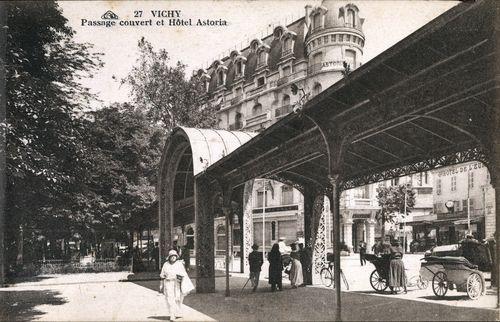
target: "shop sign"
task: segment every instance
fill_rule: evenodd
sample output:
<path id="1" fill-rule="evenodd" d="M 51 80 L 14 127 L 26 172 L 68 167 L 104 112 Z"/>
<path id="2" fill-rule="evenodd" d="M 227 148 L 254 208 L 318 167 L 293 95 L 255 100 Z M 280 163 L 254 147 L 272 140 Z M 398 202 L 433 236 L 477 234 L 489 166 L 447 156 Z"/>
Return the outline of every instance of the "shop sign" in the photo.
<path id="1" fill-rule="evenodd" d="M 470 171 L 484 167 L 483 163 L 478 162 L 474 163 L 449 169 L 442 170 L 437 172 L 439 178 L 440 177 L 447 176 Z"/>
<path id="2" fill-rule="evenodd" d="M 371 214 L 353 214 L 352 217 L 352 219 L 369 219 L 371 218 Z"/>

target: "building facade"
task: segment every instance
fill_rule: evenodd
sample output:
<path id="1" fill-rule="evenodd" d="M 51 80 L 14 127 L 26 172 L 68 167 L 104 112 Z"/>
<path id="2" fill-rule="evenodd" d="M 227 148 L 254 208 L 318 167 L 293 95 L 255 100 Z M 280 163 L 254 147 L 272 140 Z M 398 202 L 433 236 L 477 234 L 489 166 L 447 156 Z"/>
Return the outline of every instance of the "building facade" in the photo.
<path id="1" fill-rule="evenodd" d="M 364 22 L 356 5 L 346 2 L 325 0 L 318 7 L 306 6 L 303 17 L 289 24 L 274 27 L 273 32 L 262 39 L 254 39 L 241 51 L 233 50 L 223 59 L 214 61 L 208 69 L 200 69 L 195 74 L 204 90 L 208 103 L 217 106 L 218 127 L 222 129 L 258 132 L 266 128 L 293 111 L 302 92 L 310 99 L 341 79 L 344 74 L 361 66 L 365 39 L 362 26 Z M 271 181 L 268 190 L 260 181 L 256 180 L 245 208 L 253 214 L 253 241 L 267 250 L 282 236 L 287 244 L 304 238 L 303 198 L 299 191 L 285 184 Z M 357 251 L 361 241 L 365 242 L 370 250 L 375 241 L 380 238 L 380 225 L 376 219 L 376 213 L 379 208 L 376 196 L 379 183 L 344 191 L 341 204 L 342 220 L 342 240 L 349 251 Z M 400 182 L 419 182 L 415 187 L 417 200 L 415 208 L 406 220 L 410 222 L 423 216 L 428 216 L 432 210 L 432 181 L 430 173 L 402 178 Z M 216 245 L 216 254 L 224 253 L 223 231 L 224 221 L 221 217 L 216 222 L 216 236 L 220 236 L 221 242 Z M 332 250 L 332 216 L 325 215 L 326 248 Z M 407 235 L 408 240 L 412 240 L 412 227 L 410 223 L 404 233 L 394 223 L 386 229 L 394 236 Z M 302 90 L 297 96 L 291 90 L 292 83 Z M 236 224 L 235 237 L 241 234 L 240 225 Z M 235 239 L 235 254 L 239 249 L 239 242 Z M 391 183 L 398 184 L 397 178 Z"/>
<path id="2" fill-rule="evenodd" d="M 440 244 L 453 244 L 464 238 L 466 234 L 470 232 L 476 239 L 481 240 L 492 236 L 495 229 L 495 207 L 494 190 L 490 183 L 490 175 L 488 169 L 480 162 L 471 162 L 440 169 L 434 171 L 435 176 L 434 197 L 434 212 L 436 216 L 435 224 L 432 228 L 436 238 L 436 242 Z"/>
<path id="3" fill-rule="evenodd" d="M 272 33 L 261 39 L 252 39 L 245 49 L 231 51 L 227 57 L 221 60 L 215 60 L 207 70 L 201 69 L 195 73 L 207 94 L 208 104 L 217 106 L 218 127 L 222 129 L 258 132 L 266 128 L 293 111 L 301 93 L 306 94 L 308 100 L 341 79 L 346 71 L 355 69 L 361 65 L 365 38 L 362 28 L 364 20 L 360 15 L 358 7 L 352 3 L 336 1 L 325 1 L 319 6 L 306 6 L 303 17 L 287 25 L 275 26 Z M 267 186 L 262 181 L 256 180 L 248 200 L 253 219 L 253 241 L 260 245 L 264 244 L 267 251 L 281 236 L 288 244 L 304 237 L 303 198 L 299 191 L 285 184 L 271 181 Z M 291 90 L 292 83 L 302 90 L 295 96 Z M 327 227 L 331 227 L 331 218 L 326 215 Z M 327 244 L 331 249 L 331 238 L 327 235 Z"/>

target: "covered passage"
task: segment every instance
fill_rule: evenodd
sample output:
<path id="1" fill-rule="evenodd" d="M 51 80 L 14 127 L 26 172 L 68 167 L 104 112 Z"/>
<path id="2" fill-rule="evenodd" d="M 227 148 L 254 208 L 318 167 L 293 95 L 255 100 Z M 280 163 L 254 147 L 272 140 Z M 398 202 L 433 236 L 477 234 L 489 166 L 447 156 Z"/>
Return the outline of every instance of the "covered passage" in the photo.
<path id="1" fill-rule="evenodd" d="M 216 188 L 223 194 L 225 206 L 230 201 L 233 190 L 258 177 L 265 177 L 291 183 L 304 193 L 304 217 L 309 218 L 313 241 L 318 224 L 313 209 L 318 208 L 317 197 L 327 195 L 334 224 L 334 250 L 340 243 L 340 231 L 339 195 L 342 190 L 440 167 L 474 160 L 483 162 L 491 172 L 493 186 L 498 186 L 499 113 L 496 104 L 499 76 L 495 68 L 498 58 L 497 41 L 500 37 L 494 27 L 498 20 L 498 1 L 478 1 L 473 3 L 463 3 L 446 12 L 338 82 L 305 104 L 299 112 L 290 114 L 223 158 L 211 164 L 206 170 L 195 175 L 195 213 L 202 219 L 210 214 L 205 210 Z M 335 284 L 340 286 L 340 251 L 335 253 Z M 341 318 L 341 304 L 340 287 L 336 287 L 336 320 Z M 199 275 L 207 280 L 207 290 L 213 289 L 213 276 Z M 497 189 L 496 203 L 500 200 Z"/>

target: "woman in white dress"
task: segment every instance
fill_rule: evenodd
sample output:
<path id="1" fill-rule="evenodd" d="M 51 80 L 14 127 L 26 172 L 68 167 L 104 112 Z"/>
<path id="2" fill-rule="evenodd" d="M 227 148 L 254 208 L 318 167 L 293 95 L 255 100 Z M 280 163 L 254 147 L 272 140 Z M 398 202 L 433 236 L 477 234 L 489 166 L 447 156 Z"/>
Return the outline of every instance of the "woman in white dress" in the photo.
<path id="1" fill-rule="evenodd" d="M 171 320 L 181 317 L 183 298 L 195 288 L 189 278 L 184 266 L 182 262 L 177 260 L 179 256 L 175 250 L 170 250 L 168 255 L 167 262 L 163 265 L 160 276 L 163 280 L 163 292 L 165 296 L 168 313 Z"/>

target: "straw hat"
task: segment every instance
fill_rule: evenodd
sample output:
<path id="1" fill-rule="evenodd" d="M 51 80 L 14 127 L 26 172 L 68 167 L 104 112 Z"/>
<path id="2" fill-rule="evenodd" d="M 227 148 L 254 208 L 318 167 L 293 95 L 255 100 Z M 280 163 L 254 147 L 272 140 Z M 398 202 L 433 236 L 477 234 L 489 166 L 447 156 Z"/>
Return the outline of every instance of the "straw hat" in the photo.
<path id="1" fill-rule="evenodd" d="M 170 250 L 168 254 L 167 259 L 170 259 L 170 257 L 174 256 L 178 258 L 179 256 L 177 252 L 178 251 L 171 249 L 173 250 Z"/>

